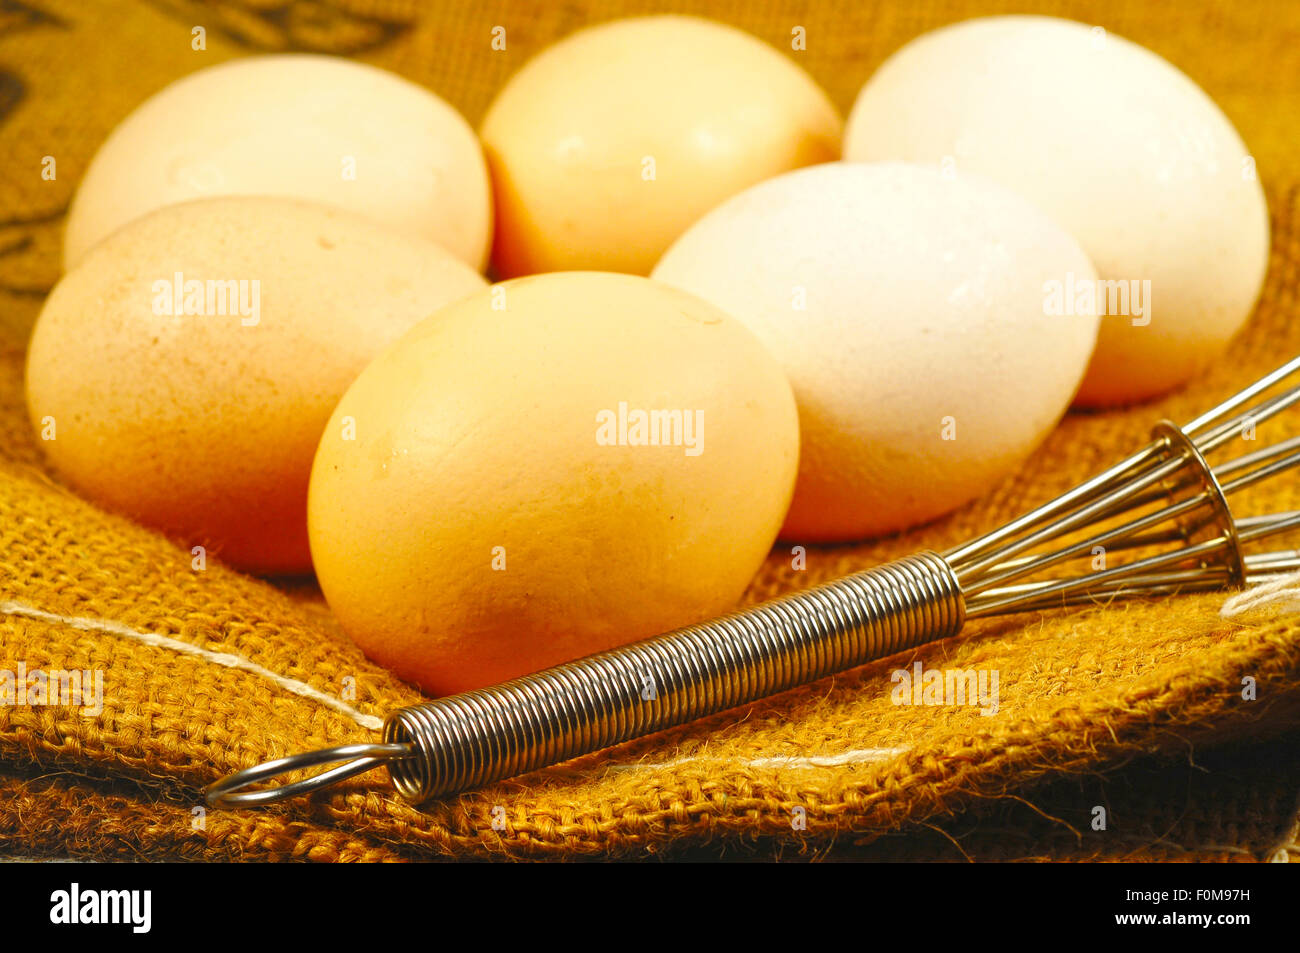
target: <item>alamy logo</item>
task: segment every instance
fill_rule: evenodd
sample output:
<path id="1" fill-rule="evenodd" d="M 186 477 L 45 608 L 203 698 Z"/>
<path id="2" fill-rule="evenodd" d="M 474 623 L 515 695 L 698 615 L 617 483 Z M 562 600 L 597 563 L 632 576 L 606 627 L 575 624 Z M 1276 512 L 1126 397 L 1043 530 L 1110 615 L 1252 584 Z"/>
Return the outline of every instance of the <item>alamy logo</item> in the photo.
<path id="1" fill-rule="evenodd" d="M 91 924 L 96 925 L 125 924 L 131 925 L 134 933 L 148 933 L 151 928 L 151 890 L 81 890 L 80 885 L 74 881 L 68 890 L 56 890 L 51 895 L 50 922 L 57 925 Z"/>
<path id="2" fill-rule="evenodd" d="M 979 705 L 982 717 L 994 715 L 999 711 L 999 674 L 997 670 L 924 669 L 921 662 L 917 660 L 911 670 L 897 669 L 891 675 L 891 681 L 895 683 L 890 700 L 896 705 L 952 706 Z"/>
<path id="3" fill-rule="evenodd" d="M 1053 316 L 1131 315 L 1131 325 L 1145 326 L 1151 323 L 1152 283 L 1150 279 L 1139 280 L 1105 279 L 1077 279 L 1073 272 L 1067 272 L 1064 281 L 1053 279 L 1043 283 L 1044 313 Z"/>
<path id="4" fill-rule="evenodd" d="M 652 410 L 629 408 L 628 402 L 620 401 L 617 410 L 603 409 L 596 413 L 596 442 L 602 446 L 682 446 L 686 456 L 697 456 L 702 453 L 703 410 L 656 409 Z"/>
<path id="5" fill-rule="evenodd" d="M 104 676 L 103 670 L 28 670 L 25 662 L 20 662 L 16 671 L 0 668 L 0 707 L 17 706 L 50 706 L 79 707 L 85 717 L 96 717 L 103 712 Z"/>
<path id="6" fill-rule="evenodd" d="M 153 314 L 161 316 L 185 315 L 206 316 L 238 315 L 242 326 L 256 326 L 260 320 L 260 279 L 186 279 L 182 272 L 175 272 L 171 280 L 159 279 L 152 283 L 153 300 L 152 305 Z"/>

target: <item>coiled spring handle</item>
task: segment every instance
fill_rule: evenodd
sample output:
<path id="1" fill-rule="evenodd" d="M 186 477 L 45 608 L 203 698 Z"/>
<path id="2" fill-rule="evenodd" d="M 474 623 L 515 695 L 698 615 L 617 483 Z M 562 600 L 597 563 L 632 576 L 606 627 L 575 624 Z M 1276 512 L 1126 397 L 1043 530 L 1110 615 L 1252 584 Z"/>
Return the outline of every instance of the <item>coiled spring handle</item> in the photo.
<path id="1" fill-rule="evenodd" d="M 282 758 L 228 776 L 206 789 L 207 802 L 215 808 L 265 805 L 326 787 L 384 763 L 399 794 L 414 803 L 520 774 L 747 703 L 905 649 L 959 633 L 965 621 L 965 604 L 955 572 L 939 554 L 924 552 L 715 619 L 483 689 L 450 696 L 394 712 L 384 723 L 383 744 L 351 745 Z M 246 789 L 285 774 L 333 762 L 344 763 L 312 777 L 270 788 Z"/>

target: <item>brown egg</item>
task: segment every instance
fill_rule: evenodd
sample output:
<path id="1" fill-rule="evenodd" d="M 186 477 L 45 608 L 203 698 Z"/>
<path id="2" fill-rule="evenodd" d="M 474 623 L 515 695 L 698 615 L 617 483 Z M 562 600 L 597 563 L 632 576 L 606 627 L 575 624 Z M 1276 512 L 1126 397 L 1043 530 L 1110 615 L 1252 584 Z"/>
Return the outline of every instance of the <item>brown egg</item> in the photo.
<path id="1" fill-rule="evenodd" d="M 691 223 L 725 199 L 762 180 L 793 169 L 838 158 L 842 122 L 831 101 L 792 58 L 736 28 L 694 17 L 658 16 L 615 21 L 579 31 L 541 53 L 514 75 L 491 106 L 480 130 L 493 179 L 498 217 L 492 260 L 499 278 L 556 270 L 602 270 L 647 275 L 661 254 Z"/>
<path id="2" fill-rule="evenodd" d="M 75 489 L 104 506 L 127 514 L 244 569 L 262 573 L 298 573 L 311 569 L 306 528 L 306 493 L 312 458 L 324 425 L 340 395 L 374 355 L 419 320 L 486 285 L 474 270 L 434 243 L 390 231 L 349 213 L 299 201 L 265 197 L 227 197 L 169 206 L 131 223 L 94 248 L 52 291 L 34 329 L 26 365 L 28 410 L 52 465 Z"/>
<path id="3" fill-rule="evenodd" d="M 527 277 L 494 286 L 421 323 L 367 367 L 343 397 L 322 437 L 312 473 L 309 506 L 312 551 L 321 587 L 344 629 L 371 657 L 434 694 L 475 688 L 719 614 L 733 607 L 768 552 L 788 506 L 798 461 L 798 422 L 791 389 L 777 362 L 744 327 L 701 299 L 645 278 L 601 273 L 562 273 Z"/>

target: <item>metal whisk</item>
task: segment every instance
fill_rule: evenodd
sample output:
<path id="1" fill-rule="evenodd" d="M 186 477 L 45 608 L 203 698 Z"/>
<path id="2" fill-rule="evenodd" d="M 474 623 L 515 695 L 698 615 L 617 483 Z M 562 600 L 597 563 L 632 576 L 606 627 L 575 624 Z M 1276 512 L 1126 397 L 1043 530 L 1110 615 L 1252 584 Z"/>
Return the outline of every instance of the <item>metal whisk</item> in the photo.
<path id="1" fill-rule="evenodd" d="M 1212 465 L 1205 458 L 1238 440 L 1253 441 L 1256 427 L 1300 400 L 1299 356 L 1183 427 L 1161 421 L 1147 446 L 1079 487 L 973 541 L 941 554 L 924 552 L 718 618 L 483 689 L 438 699 L 392 713 L 383 726 L 383 743 L 350 745 L 277 759 L 231 775 L 207 788 L 207 800 L 214 808 L 268 804 L 327 786 L 385 763 L 400 795 L 416 803 L 536 769 L 737 706 L 923 643 L 957 634 L 969 618 L 1120 598 L 1239 587 L 1300 568 L 1300 552 L 1288 550 L 1247 554 L 1247 546 L 1300 526 L 1300 512 L 1234 517 L 1226 498 L 1300 463 L 1300 436 Z M 338 766 L 302 780 L 269 788 L 247 789 L 277 776 L 325 764 Z"/>

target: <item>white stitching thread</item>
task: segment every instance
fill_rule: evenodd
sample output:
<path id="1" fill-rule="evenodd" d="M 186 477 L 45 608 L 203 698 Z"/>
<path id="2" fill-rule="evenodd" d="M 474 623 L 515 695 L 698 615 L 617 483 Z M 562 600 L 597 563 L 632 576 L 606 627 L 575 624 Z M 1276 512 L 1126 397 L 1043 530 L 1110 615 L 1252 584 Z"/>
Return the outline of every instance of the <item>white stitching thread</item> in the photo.
<path id="1" fill-rule="evenodd" d="M 1225 601 L 1219 613 L 1224 618 L 1234 618 L 1254 609 L 1275 605 L 1286 611 L 1300 611 L 1300 571 L 1279 577 L 1234 595 Z"/>
<path id="2" fill-rule="evenodd" d="M 63 624 L 78 629 L 104 632 L 185 654 L 199 657 L 224 667 L 241 670 L 267 678 L 291 693 L 313 700 L 352 719 L 360 726 L 374 730 L 382 730 L 383 720 L 376 716 L 364 714 L 341 701 L 303 682 L 283 676 L 238 655 L 213 651 L 156 633 L 137 631 L 115 621 L 83 617 L 62 616 L 17 602 L 5 601 L 0 603 L 0 613 L 26 617 L 48 622 Z"/>

